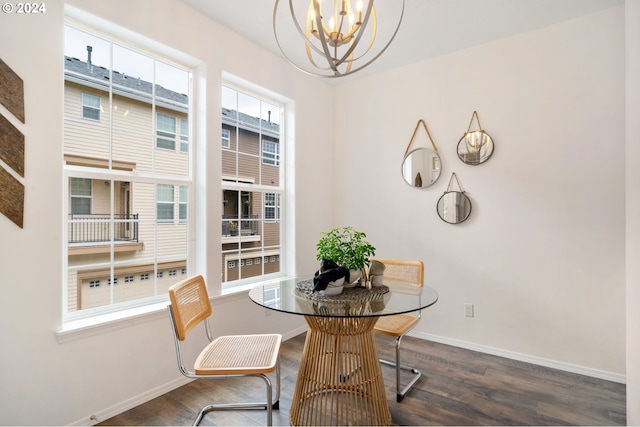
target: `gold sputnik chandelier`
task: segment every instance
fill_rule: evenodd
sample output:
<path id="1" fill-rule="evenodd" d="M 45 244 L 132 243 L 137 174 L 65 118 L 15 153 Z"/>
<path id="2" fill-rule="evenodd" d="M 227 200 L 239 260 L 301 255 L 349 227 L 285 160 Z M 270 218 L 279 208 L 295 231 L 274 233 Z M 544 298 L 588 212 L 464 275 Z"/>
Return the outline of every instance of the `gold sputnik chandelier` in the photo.
<path id="1" fill-rule="evenodd" d="M 290 17 L 295 29 L 291 30 L 290 23 L 283 19 L 279 23 L 278 18 L 283 12 L 279 11 L 280 0 L 275 0 L 273 19 L 274 35 L 279 48 L 290 63 L 303 72 L 322 77 L 338 77 L 350 75 L 368 66 L 384 53 L 395 37 L 402 21 L 404 10 L 404 0 L 386 0 L 400 9 L 395 27 L 385 25 L 390 30 L 386 44 L 378 38 L 378 18 L 373 0 L 324 0 L 310 0 L 306 13 L 300 0 L 288 0 Z M 300 16 L 306 16 L 305 21 L 300 21 Z M 297 39 L 298 34 L 302 39 Z M 297 45 L 292 47 L 295 41 Z"/>

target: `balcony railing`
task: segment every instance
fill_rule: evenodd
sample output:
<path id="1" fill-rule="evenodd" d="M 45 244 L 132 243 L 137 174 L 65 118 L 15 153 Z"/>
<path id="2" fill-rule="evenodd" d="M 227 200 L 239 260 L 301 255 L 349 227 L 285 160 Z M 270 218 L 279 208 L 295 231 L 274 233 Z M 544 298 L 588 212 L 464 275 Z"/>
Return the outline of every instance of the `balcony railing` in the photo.
<path id="1" fill-rule="evenodd" d="M 222 215 L 222 236 L 249 236 L 258 235 L 259 227 L 258 215 L 243 215 L 239 221 L 236 215 Z"/>
<path id="2" fill-rule="evenodd" d="M 68 243 L 90 243 L 107 242 L 111 241 L 110 228 L 111 216 L 108 214 L 69 214 L 68 231 Z M 124 215 L 126 214 L 114 214 L 114 241 L 121 242 L 138 242 L 138 214 Z"/>

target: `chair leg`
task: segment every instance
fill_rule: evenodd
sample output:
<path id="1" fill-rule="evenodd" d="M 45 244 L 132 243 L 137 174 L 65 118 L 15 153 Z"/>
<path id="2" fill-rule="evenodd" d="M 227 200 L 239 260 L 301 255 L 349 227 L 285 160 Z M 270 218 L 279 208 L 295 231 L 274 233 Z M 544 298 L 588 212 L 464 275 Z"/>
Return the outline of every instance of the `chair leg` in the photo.
<path id="1" fill-rule="evenodd" d="M 400 346 L 402 335 L 396 338 L 396 346 L 395 350 L 396 354 L 396 362 L 380 359 L 380 363 L 395 367 L 396 373 L 396 396 L 397 402 L 401 402 L 409 391 L 410 391 L 421 376 L 423 374 L 413 367 L 405 364 L 401 364 L 400 351 Z M 409 383 L 401 390 L 400 373 L 401 369 L 412 373 L 413 377 Z"/>
<path id="2" fill-rule="evenodd" d="M 214 404 L 206 406 L 200 410 L 193 425 L 194 427 L 199 425 L 206 413 L 217 410 L 250 409 L 267 409 L 267 425 L 272 427 L 272 409 L 279 409 L 279 403 L 281 383 L 280 361 L 278 360 L 276 367 L 276 395 L 273 399 L 272 384 L 271 379 L 265 374 L 254 375 L 261 378 L 265 381 L 266 387 L 266 401 L 261 403 L 248 403 L 226 404 Z"/>

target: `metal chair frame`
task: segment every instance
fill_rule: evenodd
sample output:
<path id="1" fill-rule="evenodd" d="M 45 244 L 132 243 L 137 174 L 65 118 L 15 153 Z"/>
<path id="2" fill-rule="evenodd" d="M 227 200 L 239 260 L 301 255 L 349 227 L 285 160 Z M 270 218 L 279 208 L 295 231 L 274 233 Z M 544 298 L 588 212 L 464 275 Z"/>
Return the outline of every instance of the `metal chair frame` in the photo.
<path id="1" fill-rule="evenodd" d="M 276 390 L 275 398 L 273 395 L 273 387 L 272 382 L 267 373 L 252 373 L 218 374 L 207 375 L 195 373 L 195 369 L 190 371 L 183 363 L 182 347 L 182 343 L 190 331 L 195 325 L 187 325 L 184 332 L 182 340 L 179 326 L 173 311 L 173 304 L 169 304 L 167 308 L 169 313 L 174 339 L 177 359 L 179 370 L 185 377 L 195 379 L 219 379 L 239 377 L 257 377 L 263 379 L 266 385 L 266 400 L 263 402 L 254 402 L 223 404 L 213 404 L 203 407 L 199 412 L 193 426 L 199 425 L 206 413 L 216 410 L 251 409 L 267 409 L 267 425 L 272 426 L 272 409 L 279 409 L 279 405 L 281 382 L 280 362 L 279 353 L 276 361 L 275 368 Z M 206 317 L 195 324 L 204 323 L 207 337 L 211 344 L 215 341 L 212 332 L 209 319 L 211 309 L 209 300 L 207 295 L 205 304 L 209 311 Z M 200 276 L 196 276 L 180 282 L 173 286 L 172 289 L 181 285 L 188 281 L 200 281 L 204 287 L 204 279 Z M 269 334 L 278 337 L 277 349 L 278 353 L 281 339 L 281 335 L 277 334 Z M 236 336 L 222 336 L 217 339 L 221 339 Z M 249 337 L 260 337 L 260 335 L 246 335 Z M 206 285 L 204 291 L 206 296 Z M 201 316 L 207 313 L 200 313 Z"/>
<path id="2" fill-rule="evenodd" d="M 401 402 L 408 393 L 422 376 L 421 371 L 409 365 L 401 363 L 401 343 L 402 339 L 418 322 L 421 318 L 421 311 L 417 311 L 417 315 L 403 314 L 388 317 L 391 319 L 386 319 L 387 316 L 380 318 L 374 328 L 374 332 L 395 337 L 395 361 L 379 358 L 380 363 L 395 368 L 396 384 L 396 398 L 397 402 Z M 410 261 L 376 258 L 376 260 L 381 262 L 387 266 L 384 276 L 405 281 L 419 287 L 423 287 L 424 275 L 424 265 L 422 261 Z M 411 269 L 415 268 L 417 273 L 415 278 L 411 278 L 396 276 L 392 273 L 393 266 L 402 266 Z M 390 318 L 399 318 L 402 317 L 400 326 L 396 330 L 392 331 L 381 327 L 380 324 L 393 320 Z M 406 386 L 402 388 L 401 381 L 401 370 L 407 371 L 413 374 L 412 378 Z"/>

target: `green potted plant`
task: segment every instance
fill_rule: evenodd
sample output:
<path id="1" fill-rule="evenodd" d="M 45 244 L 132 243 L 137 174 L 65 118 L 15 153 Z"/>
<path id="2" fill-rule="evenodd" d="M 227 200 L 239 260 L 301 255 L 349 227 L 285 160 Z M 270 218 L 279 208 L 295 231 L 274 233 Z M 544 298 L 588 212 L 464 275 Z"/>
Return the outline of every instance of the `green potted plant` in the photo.
<path id="1" fill-rule="evenodd" d="M 347 226 L 342 228 L 335 228 L 322 233 L 322 237 L 317 244 L 317 258 L 320 262 L 324 259 L 332 261 L 350 271 L 349 283 L 353 283 L 361 277 L 366 277 L 365 267 L 369 265 L 369 258 L 375 255 L 375 247 L 365 240 L 366 233 L 355 230 L 352 226 Z"/>

